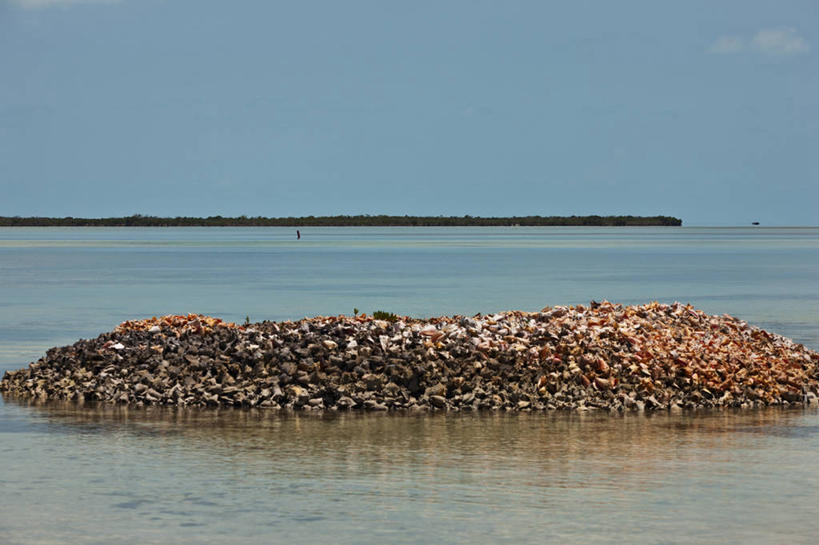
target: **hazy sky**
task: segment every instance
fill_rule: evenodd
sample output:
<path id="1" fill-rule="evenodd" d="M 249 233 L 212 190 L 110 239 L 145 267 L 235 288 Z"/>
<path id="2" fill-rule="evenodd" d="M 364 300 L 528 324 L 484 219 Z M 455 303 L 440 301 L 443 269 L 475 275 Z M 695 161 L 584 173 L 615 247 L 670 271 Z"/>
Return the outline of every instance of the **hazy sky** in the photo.
<path id="1" fill-rule="evenodd" d="M 819 1 L 807 1 L 561 2 L 361 1 L 0 0 L 0 215 L 293 215 L 355 213 L 475 215 L 664 214 L 682 217 L 687 225 L 747 224 L 756 219 L 768 225 L 819 225 Z"/>

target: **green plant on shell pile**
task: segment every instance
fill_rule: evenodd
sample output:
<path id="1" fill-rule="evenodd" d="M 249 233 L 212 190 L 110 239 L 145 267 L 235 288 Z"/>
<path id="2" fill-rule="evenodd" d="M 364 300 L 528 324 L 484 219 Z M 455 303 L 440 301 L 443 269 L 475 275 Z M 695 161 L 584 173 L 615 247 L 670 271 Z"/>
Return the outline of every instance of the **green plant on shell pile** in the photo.
<path id="1" fill-rule="evenodd" d="M 398 316 L 393 313 L 387 312 L 382 310 L 378 310 L 373 313 L 373 319 L 394 322 L 398 320 Z"/>

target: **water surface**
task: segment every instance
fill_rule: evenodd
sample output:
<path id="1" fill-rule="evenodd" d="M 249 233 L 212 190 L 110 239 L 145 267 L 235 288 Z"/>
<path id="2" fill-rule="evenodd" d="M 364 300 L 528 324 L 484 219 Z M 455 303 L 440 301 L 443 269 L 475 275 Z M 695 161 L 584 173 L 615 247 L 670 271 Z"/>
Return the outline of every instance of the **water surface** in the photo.
<path id="1" fill-rule="evenodd" d="M 729 539 L 749 543 L 809 543 L 819 532 L 815 511 L 819 501 L 819 414 L 816 409 L 616 416 L 588 414 L 512 415 L 302 415 L 233 410 L 124 409 L 57 404 L 34 406 L 7 398 L 0 401 L 0 543 L 68 543 L 435 543 L 712 543 Z M 99 334 L 126 319 L 170 313 L 203 312 L 236 321 L 275 319 L 382 309 L 417 316 L 522 309 L 606 299 L 623 303 L 680 300 L 713 313 L 730 313 L 819 349 L 819 228 L 304 228 L 300 242 L 289 228 L 0 228 L 0 370 L 22 367 L 50 347 Z"/>
<path id="2" fill-rule="evenodd" d="M 593 414 L 371 415 L 284 415 L 240 410 L 96 409 L 64 405 L 36 407 L 6 403 L 3 418 L 1 527 L 6 543 L 447 543 L 716 543 L 728 538 L 743 543 L 809 543 L 819 532 L 819 520 L 815 515 L 819 492 L 817 412 L 777 410 L 619 417 Z"/>

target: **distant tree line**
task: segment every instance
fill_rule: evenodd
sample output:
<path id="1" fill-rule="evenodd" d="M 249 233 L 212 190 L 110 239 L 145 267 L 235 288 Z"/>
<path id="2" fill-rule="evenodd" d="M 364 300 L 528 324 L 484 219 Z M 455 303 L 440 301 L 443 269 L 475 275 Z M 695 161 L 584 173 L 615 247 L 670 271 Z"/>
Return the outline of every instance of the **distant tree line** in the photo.
<path id="1" fill-rule="evenodd" d="M 224 217 L 220 216 L 198 217 L 159 217 L 136 214 L 131 216 L 103 218 L 47 217 L 0 217 L 0 226 L 6 227 L 23 226 L 99 227 L 162 227 L 227 226 L 287 226 L 292 227 L 329 226 L 678 226 L 682 225 L 682 219 L 666 216 L 517 216 L 507 217 L 439 216 L 341 215 L 336 216 L 276 217 Z"/>

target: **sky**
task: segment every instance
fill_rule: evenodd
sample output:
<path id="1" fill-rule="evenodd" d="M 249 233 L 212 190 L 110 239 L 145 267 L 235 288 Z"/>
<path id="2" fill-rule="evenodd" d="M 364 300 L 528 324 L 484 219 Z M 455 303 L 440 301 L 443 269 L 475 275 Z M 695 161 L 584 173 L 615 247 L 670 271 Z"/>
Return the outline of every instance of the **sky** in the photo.
<path id="1" fill-rule="evenodd" d="M 96 217 L 141 214 L 167 216 L 285 216 L 345 214 L 476 215 L 484 216 L 601 214 L 668 215 L 682 218 L 685 225 L 819 225 L 819 1 L 559 1 L 388 1 L 0 0 L 0 215 Z"/>

